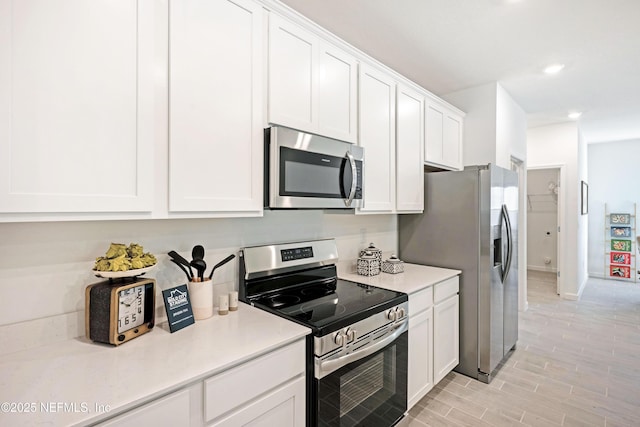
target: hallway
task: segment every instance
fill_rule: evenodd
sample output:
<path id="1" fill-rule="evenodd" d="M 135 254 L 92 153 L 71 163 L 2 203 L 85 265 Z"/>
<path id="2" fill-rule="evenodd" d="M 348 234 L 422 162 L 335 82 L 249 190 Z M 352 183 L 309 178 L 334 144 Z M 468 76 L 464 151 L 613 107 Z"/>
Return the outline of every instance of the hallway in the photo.
<path id="1" fill-rule="evenodd" d="M 561 300 L 555 293 L 555 277 L 536 274 L 530 274 L 528 281 L 529 311 L 520 314 L 518 347 L 499 370 L 491 384 L 487 385 L 452 372 L 410 411 L 410 415 L 398 425 L 403 427 L 444 426 L 515 426 L 520 425 L 543 426 L 640 426 L 640 285 L 622 282 L 590 278 L 580 301 Z"/>

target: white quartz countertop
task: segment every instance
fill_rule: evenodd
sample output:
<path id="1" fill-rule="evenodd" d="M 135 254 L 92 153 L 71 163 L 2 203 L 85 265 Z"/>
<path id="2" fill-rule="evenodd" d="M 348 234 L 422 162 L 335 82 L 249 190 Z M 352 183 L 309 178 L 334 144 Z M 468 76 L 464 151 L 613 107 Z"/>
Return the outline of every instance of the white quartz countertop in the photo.
<path id="1" fill-rule="evenodd" d="M 171 334 L 165 321 L 150 332 L 118 347 L 94 343 L 83 337 L 64 342 L 0 356 L 0 425 L 56 425 L 85 425 L 132 408 L 153 398 L 162 396 L 178 388 L 208 377 L 301 338 L 310 333 L 310 329 L 241 303 L 238 311 L 222 316 L 217 315 Z"/>
<path id="2" fill-rule="evenodd" d="M 382 272 L 374 276 L 364 276 L 356 274 L 356 266 L 355 261 L 342 263 L 338 264 L 338 274 L 339 278 L 396 291 L 404 292 L 408 294 L 414 293 L 460 274 L 461 270 L 457 270 L 406 263 L 404 263 L 404 273 L 390 274 Z"/>

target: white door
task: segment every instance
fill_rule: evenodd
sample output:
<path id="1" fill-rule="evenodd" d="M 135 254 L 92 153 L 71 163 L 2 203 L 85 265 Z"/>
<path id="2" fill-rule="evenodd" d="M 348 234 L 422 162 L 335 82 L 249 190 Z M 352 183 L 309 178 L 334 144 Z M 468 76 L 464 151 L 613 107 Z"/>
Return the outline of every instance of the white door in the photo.
<path id="1" fill-rule="evenodd" d="M 157 1 L 107 0 L 86 1 L 82 0 L 0 0 L 0 212 L 56 213 L 83 212 L 143 212 L 152 210 L 155 124 L 153 115 L 155 106 L 166 101 L 154 98 L 156 79 L 155 49 L 163 49 L 155 35 Z"/>
<path id="2" fill-rule="evenodd" d="M 262 7 L 247 0 L 171 0 L 170 5 L 170 74 L 169 87 L 170 95 L 169 118 L 169 206 L 171 211 L 248 212 L 259 212 L 262 208 L 263 135 L 262 130 Z"/>
<path id="3" fill-rule="evenodd" d="M 360 213 L 385 213 L 392 212 L 395 208 L 395 81 L 389 76 L 362 63 L 360 67 L 359 94 L 359 145 L 364 148 L 365 163 L 364 168 L 364 206 L 357 211 Z"/>

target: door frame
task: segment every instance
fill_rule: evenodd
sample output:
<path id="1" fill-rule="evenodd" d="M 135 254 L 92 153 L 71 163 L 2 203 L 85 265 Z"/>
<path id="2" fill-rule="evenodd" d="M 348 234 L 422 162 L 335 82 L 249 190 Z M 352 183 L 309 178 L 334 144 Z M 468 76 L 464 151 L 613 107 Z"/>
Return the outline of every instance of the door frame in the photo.
<path id="1" fill-rule="evenodd" d="M 547 164 L 528 167 L 527 170 L 538 170 L 559 169 L 559 175 L 558 195 L 557 223 L 559 228 L 557 242 L 557 271 L 556 278 L 557 282 L 556 291 L 558 295 L 562 296 L 564 287 L 563 285 L 564 279 L 562 272 L 566 273 L 567 269 L 565 265 L 565 260 L 563 256 L 566 245 L 566 225 L 564 221 L 565 217 L 565 206 L 566 204 L 564 186 L 566 182 L 566 164 Z"/>

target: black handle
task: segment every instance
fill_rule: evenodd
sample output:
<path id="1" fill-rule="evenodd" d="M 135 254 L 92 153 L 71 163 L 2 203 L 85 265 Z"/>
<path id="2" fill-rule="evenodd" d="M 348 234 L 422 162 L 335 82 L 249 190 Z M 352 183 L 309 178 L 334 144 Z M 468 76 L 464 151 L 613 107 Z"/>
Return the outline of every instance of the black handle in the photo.
<path id="1" fill-rule="evenodd" d="M 215 270 L 216 269 L 221 266 L 229 262 L 230 261 L 234 258 L 235 258 L 235 254 L 232 254 L 214 266 L 208 278 L 211 279 Z"/>
<path id="2" fill-rule="evenodd" d="M 168 254 L 172 259 L 188 268 L 190 276 L 190 278 L 193 278 L 193 271 L 189 262 L 184 258 L 176 252 L 172 250 L 172 251 L 168 252 Z"/>

